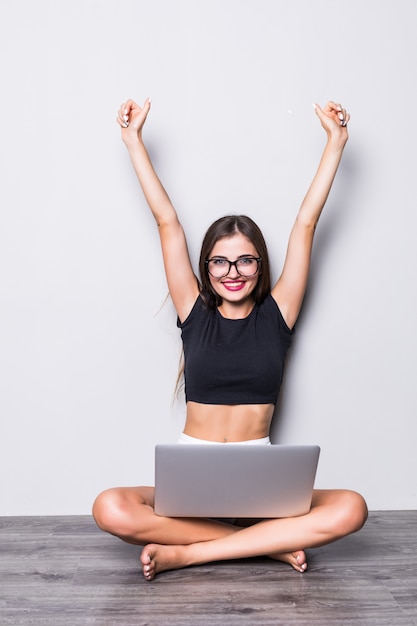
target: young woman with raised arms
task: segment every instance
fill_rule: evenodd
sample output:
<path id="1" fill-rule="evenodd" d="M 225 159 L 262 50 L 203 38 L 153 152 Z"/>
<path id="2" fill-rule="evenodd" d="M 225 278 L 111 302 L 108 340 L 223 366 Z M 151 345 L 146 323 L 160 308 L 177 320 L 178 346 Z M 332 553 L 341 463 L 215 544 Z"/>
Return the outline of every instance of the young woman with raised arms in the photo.
<path id="1" fill-rule="evenodd" d="M 178 324 L 181 329 L 185 356 L 185 388 L 187 407 L 185 425 L 178 443 L 195 445 L 211 442 L 233 445 L 270 444 L 269 431 L 281 383 L 285 358 L 302 303 L 307 283 L 314 232 L 337 171 L 348 136 L 347 127 L 350 116 L 340 104 L 330 102 L 323 108 L 315 104 L 315 111 L 326 133 L 327 141 L 316 173 L 298 212 L 290 235 L 284 267 L 278 281 L 271 286 L 267 249 L 261 231 L 249 217 L 230 215 L 219 219 L 208 229 L 202 245 L 198 279 L 194 274 L 189 257 L 185 235 L 177 214 L 153 167 L 143 141 L 142 131 L 152 103 L 148 98 L 142 107 L 130 99 L 121 105 L 117 119 L 136 174 L 158 227 L 169 291 L 178 316 Z M 367 504 L 358 493 L 346 490 L 314 490 L 310 513 L 299 517 L 262 520 L 243 526 L 210 519 L 168 518 L 156 515 L 153 508 L 154 491 L 152 487 L 123 487 L 106 490 L 97 497 L 93 507 L 93 515 L 100 528 L 130 543 L 144 546 L 140 558 L 145 580 L 152 580 L 158 572 L 219 560 L 237 559 L 263 555 L 288 563 L 299 573 L 307 569 L 305 549 L 317 547 L 359 530 L 367 519 Z"/>

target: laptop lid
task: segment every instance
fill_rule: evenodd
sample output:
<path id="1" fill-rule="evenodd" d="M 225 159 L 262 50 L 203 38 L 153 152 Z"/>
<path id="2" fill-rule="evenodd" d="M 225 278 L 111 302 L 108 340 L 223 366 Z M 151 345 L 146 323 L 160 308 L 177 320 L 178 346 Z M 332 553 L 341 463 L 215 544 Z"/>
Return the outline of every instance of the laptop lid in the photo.
<path id="1" fill-rule="evenodd" d="M 170 517 L 223 517 L 232 518 L 245 517 L 254 518 L 287 517 L 305 514 L 309 512 L 320 450 L 317 445 L 236 445 L 214 444 L 184 445 L 178 444 L 160 444 L 155 447 L 155 513 Z"/>

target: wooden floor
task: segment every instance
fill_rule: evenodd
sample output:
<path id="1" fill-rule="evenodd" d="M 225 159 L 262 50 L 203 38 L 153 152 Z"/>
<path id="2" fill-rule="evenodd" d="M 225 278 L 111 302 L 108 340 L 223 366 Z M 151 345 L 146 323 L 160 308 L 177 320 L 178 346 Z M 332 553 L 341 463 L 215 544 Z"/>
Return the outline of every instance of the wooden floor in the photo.
<path id="1" fill-rule="evenodd" d="M 138 568 L 139 549 L 98 531 L 90 517 L 40 517 L 0 518 L 0 626 L 14 625 L 63 626 L 95 625 L 102 626 L 182 625 L 193 626 L 221 624 L 234 625 L 261 625 L 334 626 L 343 625 L 368 626 L 417 626 L 417 511 L 372 512 L 366 526 L 358 533 L 329 546 L 309 552 L 309 571 L 305 574 L 298 574 L 288 566 L 265 558 L 219 563 L 162 573 L 151 583 L 145 582 Z"/>

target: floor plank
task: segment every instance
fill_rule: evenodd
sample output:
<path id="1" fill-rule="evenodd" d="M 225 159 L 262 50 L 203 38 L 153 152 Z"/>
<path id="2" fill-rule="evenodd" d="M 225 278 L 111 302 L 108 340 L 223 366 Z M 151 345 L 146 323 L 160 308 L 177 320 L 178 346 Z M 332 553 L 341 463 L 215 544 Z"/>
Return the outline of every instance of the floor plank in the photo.
<path id="1" fill-rule="evenodd" d="M 153 582 L 147 583 L 139 572 L 138 562 L 139 550 L 99 531 L 90 517 L 42 517 L 0 518 L 0 625 L 73 626 L 141 626 L 156 624 L 166 626 L 195 626 L 216 624 L 308 626 L 417 626 L 417 511 L 372 512 L 366 526 L 357 534 L 320 549 L 309 551 L 309 571 L 300 575 L 286 565 L 264 558 L 215 563 L 160 574 Z"/>

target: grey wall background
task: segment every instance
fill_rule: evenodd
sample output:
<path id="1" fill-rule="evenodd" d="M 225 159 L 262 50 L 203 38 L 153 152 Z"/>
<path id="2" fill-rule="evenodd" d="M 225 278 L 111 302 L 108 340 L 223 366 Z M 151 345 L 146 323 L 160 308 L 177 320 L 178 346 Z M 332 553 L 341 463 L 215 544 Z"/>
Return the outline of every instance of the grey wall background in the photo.
<path id="1" fill-rule="evenodd" d="M 0 4 L 1 75 L 0 302 L 1 515 L 89 513 L 94 496 L 107 486 L 152 483 L 154 443 L 175 441 L 184 421 L 184 399 L 172 403 L 180 346 L 171 302 L 165 302 L 166 290 L 156 229 L 145 205 L 114 120 L 119 103 L 131 96 L 141 102 L 150 94 L 154 100 L 145 135 L 154 163 L 182 218 L 189 240 L 192 258 L 196 262 L 203 233 L 212 220 L 229 211 L 250 214 L 265 231 L 276 279 L 283 262 L 289 231 L 299 205 L 318 164 L 325 137 L 311 105 L 332 98 L 345 103 L 351 113 L 350 138 L 337 179 L 317 233 L 310 286 L 300 320 L 273 429 L 274 442 L 320 443 L 322 450 L 317 486 L 348 487 L 362 491 L 372 509 L 416 509 L 417 458 L 415 454 L 416 290 L 415 108 L 416 8 L 415 0 L 352 0 L 347 6 L 328 0 L 213 0 L 203 2 L 187 0 L 82 0 L 8 0 Z"/>

